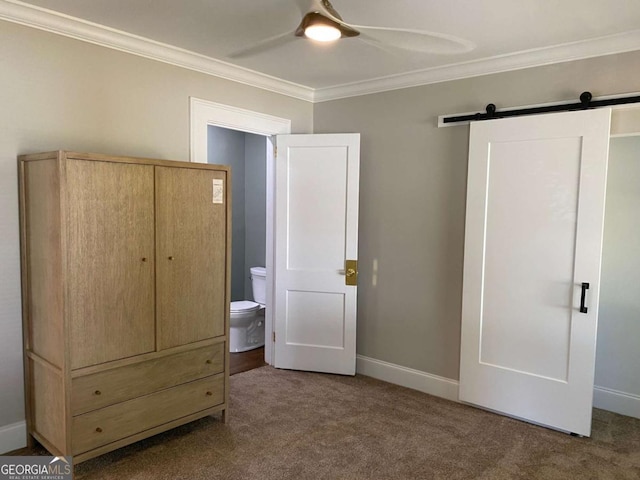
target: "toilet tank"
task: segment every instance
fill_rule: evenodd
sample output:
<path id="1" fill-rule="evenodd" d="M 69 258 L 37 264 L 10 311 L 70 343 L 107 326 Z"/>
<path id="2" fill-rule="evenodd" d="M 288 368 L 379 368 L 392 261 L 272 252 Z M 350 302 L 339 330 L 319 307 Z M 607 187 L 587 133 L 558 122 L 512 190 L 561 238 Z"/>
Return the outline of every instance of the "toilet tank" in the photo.
<path id="1" fill-rule="evenodd" d="M 253 299 L 256 302 L 263 305 L 266 305 L 266 267 L 251 267 L 250 270 L 252 283 Z"/>

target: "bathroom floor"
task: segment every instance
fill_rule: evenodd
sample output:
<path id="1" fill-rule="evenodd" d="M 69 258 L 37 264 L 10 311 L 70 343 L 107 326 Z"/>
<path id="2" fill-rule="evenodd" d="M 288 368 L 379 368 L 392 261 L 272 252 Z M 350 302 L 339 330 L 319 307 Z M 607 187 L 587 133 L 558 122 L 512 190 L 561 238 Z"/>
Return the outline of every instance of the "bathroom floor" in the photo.
<path id="1" fill-rule="evenodd" d="M 230 375 L 232 375 L 256 368 L 266 365 L 264 361 L 264 347 L 259 348 L 239 353 L 230 353 Z"/>

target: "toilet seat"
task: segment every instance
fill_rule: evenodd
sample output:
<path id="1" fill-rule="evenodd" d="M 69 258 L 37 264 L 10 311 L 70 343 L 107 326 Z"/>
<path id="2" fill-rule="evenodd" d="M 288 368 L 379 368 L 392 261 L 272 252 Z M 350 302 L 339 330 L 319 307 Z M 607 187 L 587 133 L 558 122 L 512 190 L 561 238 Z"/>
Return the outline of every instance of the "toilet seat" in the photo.
<path id="1" fill-rule="evenodd" d="M 239 301 L 231 302 L 230 307 L 230 313 L 246 313 L 255 312 L 260 309 L 260 304 L 250 301 Z"/>

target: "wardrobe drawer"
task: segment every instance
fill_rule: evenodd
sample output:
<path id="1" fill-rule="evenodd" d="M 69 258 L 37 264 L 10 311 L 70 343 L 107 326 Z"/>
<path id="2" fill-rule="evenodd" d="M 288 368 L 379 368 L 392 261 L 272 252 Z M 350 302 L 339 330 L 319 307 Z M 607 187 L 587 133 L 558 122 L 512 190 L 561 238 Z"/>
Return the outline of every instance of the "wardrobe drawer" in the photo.
<path id="1" fill-rule="evenodd" d="M 78 415 L 110 405 L 215 374 L 223 371 L 224 365 L 225 342 L 219 344 L 203 347 L 162 357 L 75 378 L 72 381 L 72 415 Z"/>
<path id="2" fill-rule="evenodd" d="M 79 454 L 191 414 L 222 404 L 224 400 L 224 375 L 220 374 L 195 381 L 107 407 L 74 417 L 72 421 L 72 450 L 74 455 Z"/>

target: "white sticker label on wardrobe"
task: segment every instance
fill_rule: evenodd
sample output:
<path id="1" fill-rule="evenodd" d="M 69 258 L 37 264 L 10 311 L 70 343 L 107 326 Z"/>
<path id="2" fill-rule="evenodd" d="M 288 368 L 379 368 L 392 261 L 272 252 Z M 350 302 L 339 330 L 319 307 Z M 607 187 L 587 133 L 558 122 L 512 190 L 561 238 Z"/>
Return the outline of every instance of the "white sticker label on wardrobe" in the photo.
<path id="1" fill-rule="evenodd" d="M 213 179 L 213 204 L 224 204 L 224 179 Z"/>

